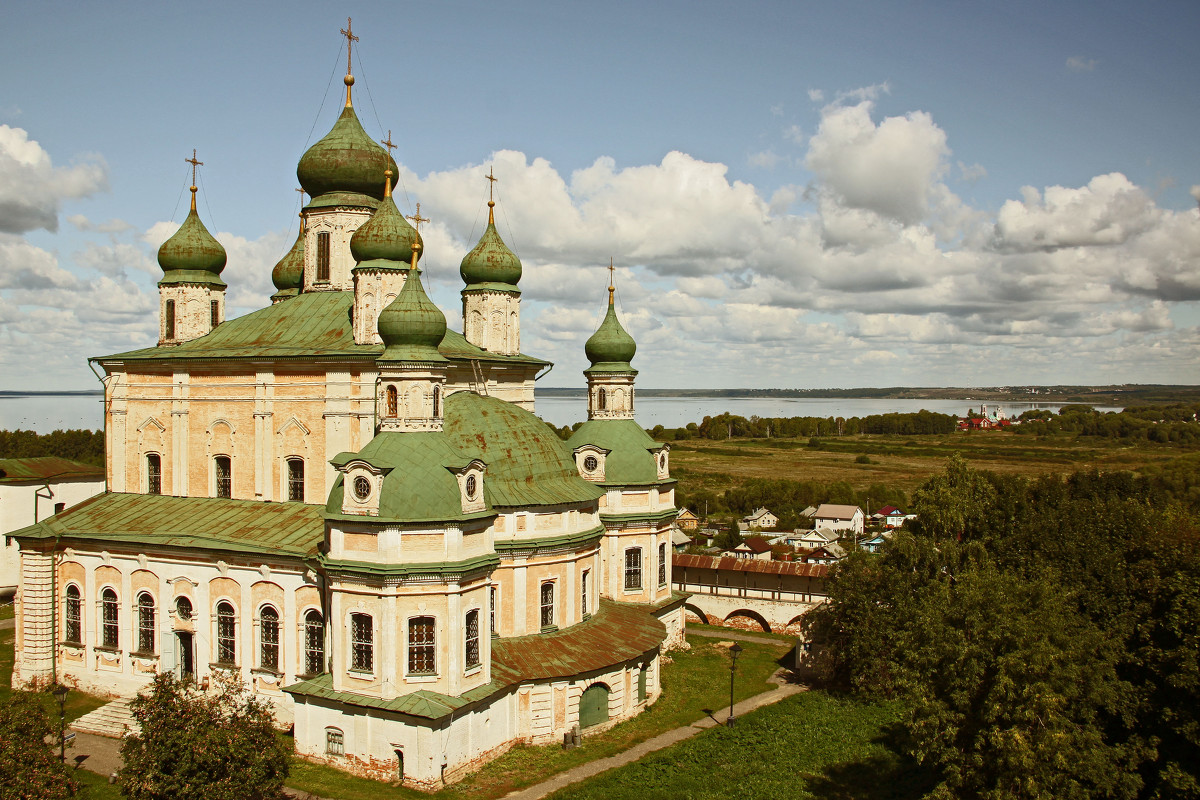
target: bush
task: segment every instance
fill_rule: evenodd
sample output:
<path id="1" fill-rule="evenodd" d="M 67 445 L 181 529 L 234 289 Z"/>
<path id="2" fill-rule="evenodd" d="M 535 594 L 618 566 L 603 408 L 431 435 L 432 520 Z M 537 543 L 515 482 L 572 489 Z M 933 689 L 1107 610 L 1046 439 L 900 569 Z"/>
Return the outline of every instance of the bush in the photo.
<path id="1" fill-rule="evenodd" d="M 51 745 L 46 742 L 51 739 L 57 741 L 58 727 L 52 724 L 38 698 L 27 692 L 15 691 L 0 706 L 0 798 L 36 798 L 50 800 L 73 797 L 78 789 L 65 764 L 60 761 L 57 744 Z"/>
<path id="2" fill-rule="evenodd" d="M 290 753 L 275 731 L 273 714 L 266 703 L 249 694 L 236 676 L 218 679 L 214 692 L 206 695 L 192 683 L 180 681 L 171 675 L 158 675 L 152 683 L 149 692 L 136 698 L 130 706 L 141 730 L 139 735 L 129 737 L 121 749 L 125 765 L 120 775 L 121 791 L 132 800 L 164 800 L 171 798 L 202 800 L 275 800 L 282 797 L 282 788 L 289 771 Z"/>
<path id="3" fill-rule="evenodd" d="M 865 454 L 861 454 L 856 457 L 855 462 L 858 464 L 871 464 L 872 462 L 869 456 Z"/>

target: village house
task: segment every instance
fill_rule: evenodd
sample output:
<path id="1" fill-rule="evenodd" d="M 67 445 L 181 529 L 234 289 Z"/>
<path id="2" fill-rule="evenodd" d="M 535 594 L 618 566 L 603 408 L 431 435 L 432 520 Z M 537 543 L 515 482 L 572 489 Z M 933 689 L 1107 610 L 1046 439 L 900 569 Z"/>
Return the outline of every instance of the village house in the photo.
<path id="1" fill-rule="evenodd" d="M 779 521 L 777 516 L 765 508 L 759 507 L 741 520 L 744 525 L 744 529 L 751 529 L 766 530 L 773 529 L 777 526 Z"/>
<path id="2" fill-rule="evenodd" d="M 864 512 L 857 506 L 833 504 L 821 504 L 817 509 L 813 517 L 816 528 L 826 527 L 836 531 L 847 531 L 860 536 L 864 530 Z"/>
<path id="3" fill-rule="evenodd" d="M 680 530 L 689 532 L 697 530 L 700 523 L 699 517 L 693 512 L 686 508 L 682 508 L 679 512 L 676 518 L 676 524 Z"/>
<path id="4" fill-rule="evenodd" d="M 733 549 L 729 550 L 724 554 L 737 558 L 746 559 L 771 560 L 772 551 L 770 542 L 766 538 L 759 536 L 752 536 L 747 538 Z"/>

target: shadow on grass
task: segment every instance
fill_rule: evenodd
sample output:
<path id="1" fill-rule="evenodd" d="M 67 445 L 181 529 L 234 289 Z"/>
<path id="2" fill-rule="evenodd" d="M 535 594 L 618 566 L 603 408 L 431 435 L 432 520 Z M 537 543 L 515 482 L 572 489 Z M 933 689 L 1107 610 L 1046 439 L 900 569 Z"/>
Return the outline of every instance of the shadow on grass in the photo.
<path id="1" fill-rule="evenodd" d="M 828 767 L 822 774 L 805 775 L 806 788 L 813 796 L 822 800 L 915 800 L 926 796 L 938 782 L 935 773 L 904 755 L 901 748 L 906 735 L 899 724 L 885 726 L 881 735 L 871 741 L 889 751 L 857 761 L 839 763 Z"/>

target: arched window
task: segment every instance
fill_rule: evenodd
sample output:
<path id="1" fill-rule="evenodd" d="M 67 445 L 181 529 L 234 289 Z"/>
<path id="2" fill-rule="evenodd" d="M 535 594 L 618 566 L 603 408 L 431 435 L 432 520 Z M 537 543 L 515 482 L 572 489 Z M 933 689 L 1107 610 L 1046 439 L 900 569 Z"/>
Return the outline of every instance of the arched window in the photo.
<path id="1" fill-rule="evenodd" d="M 260 620 L 259 632 L 260 644 L 260 668 L 279 671 L 279 635 L 280 629 L 278 612 L 272 606 L 263 606 L 259 612 Z"/>
<path id="2" fill-rule="evenodd" d="M 317 232 L 316 273 L 316 282 L 328 282 L 330 279 L 330 234 L 327 232 Z"/>
<path id="3" fill-rule="evenodd" d="M 386 387 L 385 394 L 386 416 L 390 418 L 394 418 L 398 416 L 398 393 L 395 386 L 391 385 Z"/>
<path id="4" fill-rule="evenodd" d="M 102 643 L 103 647 L 115 648 L 119 646 L 118 605 L 117 593 L 112 588 L 105 588 L 101 594 L 102 630 Z"/>
<path id="5" fill-rule="evenodd" d="M 342 756 L 345 752 L 344 745 L 344 733 L 339 729 L 331 727 L 326 729 L 326 753 L 330 755 Z"/>
<path id="6" fill-rule="evenodd" d="M 541 584 L 540 591 L 540 613 L 541 627 L 544 629 L 554 626 L 554 601 L 555 587 L 553 582 L 548 581 Z"/>
<path id="7" fill-rule="evenodd" d="M 415 675 L 436 674 L 436 650 L 435 621 L 433 617 L 425 616 L 410 618 L 408 625 L 408 673 Z"/>
<path id="8" fill-rule="evenodd" d="M 217 662 L 221 664 L 232 665 L 236 663 L 236 618 L 233 606 L 229 603 L 223 601 L 217 605 Z"/>
<path id="9" fill-rule="evenodd" d="M 232 478 L 231 460 L 229 456 L 222 455 L 214 458 L 215 485 L 216 489 L 215 496 L 219 498 L 231 498 Z"/>
<path id="10" fill-rule="evenodd" d="M 351 614 L 351 670 L 366 672 L 373 672 L 373 636 L 372 617 L 367 614 Z"/>
<path id="11" fill-rule="evenodd" d="M 607 400 L 606 391 L 602 386 L 598 391 L 598 410 L 606 410 Z"/>
<path id="12" fill-rule="evenodd" d="M 175 338 L 175 301 L 169 298 L 165 303 L 165 309 L 164 313 L 165 317 L 164 326 L 164 338 L 169 340 Z"/>
<path id="13" fill-rule="evenodd" d="M 491 586 L 489 590 L 489 605 L 490 627 L 490 634 L 493 636 L 497 635 L 496 615 L 497 599 L 497 587 Z"/>
<path id="14" fill-rule="evenodd" d="M 66 642 L 82 644 L 81 605 L 81 597 L 79 588 L 72 584 L 67 586 L 64 613 L 65 625 L 64 638 Z"/>
<path id="15" fill-rule="evenodd" d="M 469 669 L 477 666 L 481 663 L 479 637 L 479 610 L 472 610 L 466 613 L 465 626 L 465 666 Z"/>
<path id="16" fill-rule="evenodd" d="M 151 453 L 146 455 L 147 493 L 155 495 L 161 494 L 161 459 L 160 455 Z"/>
<path id="17" fill-rule="evenodd" d="M 585 618 L 590 615 L 589 606 L 588 583 L 590 570 L 584 570 L 581 575 L 581 586 L 580 609 L 581 615 Z"/>
<path id="18" fill-rule="evenodd" d="M 155 652 L 155 607 L 154 600 L 151 594 L 147 592 L 143 592 L 138 595 L 137 601 L 138 613 L 138 643 L 137 650 L 142 653 L 151 654 Z"/>
<path id="19" fill-rule="evenodd" d="M 294 502 L 304 502 L 305 463 L 303 459 L 298 457 L 287 459 L 287 484 L 288 500 Z"/>
<path id="20" fill-rule="evenodd" d="M 324 672 L 325 668 L 324 641 L 324 625 L 321 613 L 314 609 L 307 611 L 304 618 L 305 632 L 304 646 L 305 650 L 305 672 L 309 675 L 316 675 Z"/>
<path id="21" fill-rule="evenodd" d="M 215 329 L 220 324 L 219 303 L 217 300 L 210 300 L 210 320 L 211 328 Z"/>
<path id="22" fill-rule="evenodd" d="M 660 542 L 658 550 L 658 586 L 664 586 L 667 582 L 667 545 Z"/>
<path id="23" fill-rule="evenodd" d="M 176 616 L 182 621 L 191 620 L 193 609 L 191 601 L 187 597 L 181 596 L 176 599 Z"/>
<path id="24" fill-rule="evenodd" d="M 432 395 L 433 411 L 433 417 L 439 417 L 441 414 L 441 391 L 439 386 L 434 386 Z"/>
<path id="25" fill-rule="evenodd" d="M 629 590 L 640 590 L 642 587 L 642 552 L 641 548 L 630 548 L 625 551 L 624 589 Z"/>

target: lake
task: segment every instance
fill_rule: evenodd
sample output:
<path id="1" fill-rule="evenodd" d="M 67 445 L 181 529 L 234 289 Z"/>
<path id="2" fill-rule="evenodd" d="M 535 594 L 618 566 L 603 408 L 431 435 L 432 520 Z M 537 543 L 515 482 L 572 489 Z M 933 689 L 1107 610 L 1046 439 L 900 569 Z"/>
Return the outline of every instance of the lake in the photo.
<path id="1" fill-rule="evenodd" d="M 803 416 L 826 417 L 858 417 L 895 412 L 915 412 L 923 409 L 939 413 L 964 415 L 968 408 L 979 409 L 980 401 L 936 399 L 816 398 L 706 397 L 661 397 L 639 396 L 636 401 L 636 417 L 643 427 L 652 428 L 656 425 L 673 428 L 726 412 L 745 417 L 792 417 Z M 39 433 L 72 428 L 99 429 L 103 426 L 102 396 L 98 395 L 72 395 L 0 396 L 0 430 L 31 429 Z M 586 399 L 581 391 L 578 396 L 537 395 L 537 411 L 542 418 L 559 427 L 586 419 Z M 988 403 L 988 408 L 999 407 L 1012 417 L 1032 408 L 1048 408 L 1057 412 L 1062 403 L 1011 402 Z M 1103 411 L 1120 411 L 1120 407 L 1096 407 Z"/>

